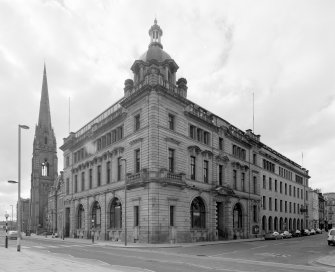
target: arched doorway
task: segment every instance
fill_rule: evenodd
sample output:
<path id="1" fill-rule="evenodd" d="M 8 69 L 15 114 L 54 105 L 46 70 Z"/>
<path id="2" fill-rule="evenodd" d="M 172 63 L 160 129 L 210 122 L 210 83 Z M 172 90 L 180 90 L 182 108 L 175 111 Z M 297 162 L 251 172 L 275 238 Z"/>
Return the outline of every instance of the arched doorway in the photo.
<path id="1" fill-rule="evenodd" d="M 110 206 L 109 213 L 109 228 L 114 229 L 121 229 L 122 227 L 122 207 L 121 203 L 119 199 L 115 197 L 112 201 Z"/>
<path id="2" fill-rule="evenodd" d="M 100 205 L 98 201 L 96 201 L 93 203 L 91 217 L 91 222 L 94 228 L 96 229 L 100 229 L 101 227 L 101 209 Z"/>
<path id="3" fill-rule="evenodd" d="M 271 215 L 268 220 L 268 229 L 269 231 L 273 231 L 273 221 Z"/>
<path id="4" fill-rule="evenodd" d="M 84 208 L 82 204 L 81 203 L 78 207 L 77 216 L 77 229 L 84 229 L 85 227 L 85 212 Z"/>
<path id="5" fill-rule="evenodd" d="M 262 219 L 262 228 L 263 232 L 267 232 L 267 228 L 266 225 L 267 221 L 266 216 L 263 216 Z"/>
<path id="6" fill-rule="evenodd" d="M 233 209 L 233 229 L 243 229 L 243 221 L 242 212 L 242 208 L 240 203 L 236 203 Z"/>
<path id="7" fill-rule="evenodd" d="M 195 198 L 194 198 L 191 204 L 190 210 L 191 220 L 191 228 L 195 228 L 202 229 L 206 228 L 206 215 L 205 206 L 203 201 L 201 197 L 197 197 Z"/>

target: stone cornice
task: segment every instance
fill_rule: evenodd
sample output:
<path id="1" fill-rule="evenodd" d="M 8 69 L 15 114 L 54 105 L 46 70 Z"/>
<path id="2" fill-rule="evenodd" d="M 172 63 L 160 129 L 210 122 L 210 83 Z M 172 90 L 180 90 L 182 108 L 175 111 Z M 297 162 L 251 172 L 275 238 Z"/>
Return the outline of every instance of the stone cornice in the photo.
<path id="1" fill-rule="evenodd" d="M 178 141 L 175 139 L 170 137 L 166 137 L 165 140 L 168 142 L 170 142 L 174 144 L 179 145 L 180 143 L 180 141 Z"/>

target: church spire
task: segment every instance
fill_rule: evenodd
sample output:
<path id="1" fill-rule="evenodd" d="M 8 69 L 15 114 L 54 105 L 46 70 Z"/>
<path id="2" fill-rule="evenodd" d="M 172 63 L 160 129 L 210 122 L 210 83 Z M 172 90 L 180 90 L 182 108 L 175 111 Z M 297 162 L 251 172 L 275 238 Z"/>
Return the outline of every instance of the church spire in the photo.
<path id="1" fill-rule="evenodd" d="M 44 69 L 43 76 L 42 89 L 41 96 L 39 113 L 39 117 L 38 126 L 40 127 L 42 126 L 47 128 L 51 128 L 51 123 L 50 108 L 49 104 L 48 87 L 47 80 L 46 67 L 44 62 Z"/>

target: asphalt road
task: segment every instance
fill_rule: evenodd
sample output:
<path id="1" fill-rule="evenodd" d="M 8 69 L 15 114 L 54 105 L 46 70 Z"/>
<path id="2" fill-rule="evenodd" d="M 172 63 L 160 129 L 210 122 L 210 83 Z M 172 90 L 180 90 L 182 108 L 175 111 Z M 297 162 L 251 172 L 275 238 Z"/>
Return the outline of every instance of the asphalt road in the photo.
<path id="1" fill-rule="evenodd" d="M 246 242 L 200 246 L 191 245 L 186 247 L 166 248 L 120 248 L 98 245 L 100 244 L 79 243 L 58 239 L 46 239 L 48 240 L 27 238 L 22 241 L 22 250 L 26 250 L 43 251 L 49 254 L 63 254 L 64 258 L 70 257 L 92 259 L 114 265 L 145 268 L 151 271 L 181 271 L 185 272 L 228 271 L 237 272 L 256 271 L 260 272 L 277 271 L 335 271 L 335 267 L 322 266 L 315 262 L 318 258 L 335 253 L 335 247 L 329 247 L 326 242 L 326 234 L 320 234 L 315 236 L 287 239 L 288 240 Z M 11 247 L 16 245 L 16 240 L 11 240 L 8 245 Z"/>

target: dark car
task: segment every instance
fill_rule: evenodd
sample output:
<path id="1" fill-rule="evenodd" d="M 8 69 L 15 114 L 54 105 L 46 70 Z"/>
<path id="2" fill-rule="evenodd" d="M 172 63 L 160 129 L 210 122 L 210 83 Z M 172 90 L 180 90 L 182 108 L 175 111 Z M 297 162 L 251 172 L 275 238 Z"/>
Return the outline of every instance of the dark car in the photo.
<path id="1" fill-rule="evenodd" d="M 265 234 L 264 237 L 265 240 L 272 240 L 283 239 L 283 236 L 279 234 L 279 233 L 275 231 L 276 232 L 270 232 Z"/>

